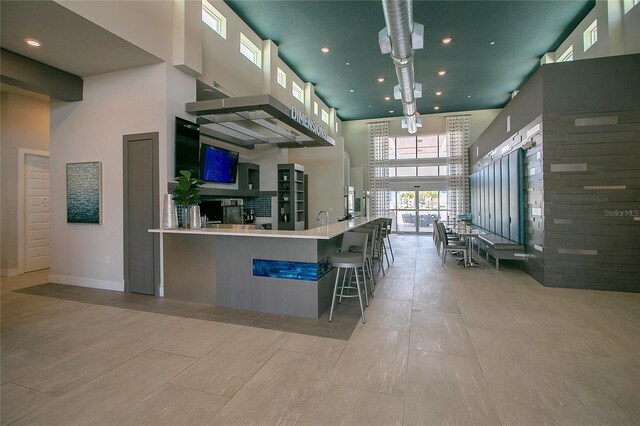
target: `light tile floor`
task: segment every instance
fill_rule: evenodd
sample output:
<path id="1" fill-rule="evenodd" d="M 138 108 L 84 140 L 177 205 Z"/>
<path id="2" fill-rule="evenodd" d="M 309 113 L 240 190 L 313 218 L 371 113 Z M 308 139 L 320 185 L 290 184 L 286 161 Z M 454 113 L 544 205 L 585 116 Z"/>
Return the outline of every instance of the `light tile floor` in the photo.
<path id="1" fill-rule="evenodd" d="M 18 288 L 46 282 L 47 270 L 1 281 L 1 424 L 76 424 L 173 425 L 228 424 L 478 425 L 485 424 L 519 425 L 538 424 L 615 425 L 640 423 L 640 294 L 545 288 L 507 262 L 500 271 L 459 268 L 451 258 L 443 269 L 429 237 L 394 235 L 395 262 L 381 281 L 367 313 L 367 324 L 358 324 L 348 340 L 292 333 L 280 324 L 275 330 L 164 314 L 15 292 Z M 346 320 L 338 308 L 334 322 Z M 353 307 L 341 306 L 343 314 Z"/>

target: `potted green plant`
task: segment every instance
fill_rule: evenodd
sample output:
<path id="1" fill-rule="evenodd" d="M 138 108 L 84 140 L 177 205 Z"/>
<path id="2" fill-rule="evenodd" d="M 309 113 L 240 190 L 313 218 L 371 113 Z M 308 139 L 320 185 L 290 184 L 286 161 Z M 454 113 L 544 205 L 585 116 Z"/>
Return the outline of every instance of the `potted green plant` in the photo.
<path id="1" fill-rule="evenodd" d="M 458 219 L 464 223 L 467 229 L 467 231 L 470 231 L 472 226 L 472 215 L 469 211 L 468 213 L 463 213 L 458 215 Z"/>
<path id="2" fill-rule="evenodd" d="M 205 182 L 200 179 L 193 177 L 191 172 L 186 170 L 180 170 L 180 176 L 175 177 L 177 184 L 175 188 L 172 192 L 176 203 L 182 210 L 182 219 L 183 227 L 201 228 L 199 208 L 200 196 L 200 191 L 199 187 Z"/>

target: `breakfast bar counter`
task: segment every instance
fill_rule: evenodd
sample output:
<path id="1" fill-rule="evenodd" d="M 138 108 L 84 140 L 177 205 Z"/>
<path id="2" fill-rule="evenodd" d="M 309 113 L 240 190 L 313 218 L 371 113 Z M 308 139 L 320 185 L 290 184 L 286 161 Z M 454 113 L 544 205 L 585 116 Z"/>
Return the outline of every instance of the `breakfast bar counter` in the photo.
<path id="1" fill-rule="evenodd" d="M 148 232 L 161 233 L 161 255 L 163 264 L 160 285 L 161 295 L 172 298 L 233 308 L 311 318 L 318 318 L 328 307 L 335 274 L 330 262 L 330 255 L 340 247 L 343 233 L 376 219 L 371 217 L 361 217 L 355 219 L 301 231 L 250 229 L 243 227 L 221 227 L 192 230 L 186 229 L 153 229 Z"/>

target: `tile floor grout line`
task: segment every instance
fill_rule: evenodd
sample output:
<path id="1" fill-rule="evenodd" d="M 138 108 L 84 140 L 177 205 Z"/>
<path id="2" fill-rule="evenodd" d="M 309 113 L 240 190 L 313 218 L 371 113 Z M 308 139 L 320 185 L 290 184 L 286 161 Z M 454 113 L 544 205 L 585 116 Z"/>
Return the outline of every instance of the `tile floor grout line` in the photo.
<path id="1" fill-rule="evenodd" d="M 465 320 L 461 310 L 458 302 L 457 295 L 453 292 L 455 301 L 461 316 L 466 334 L 467 337 L 471 345 L 473 352 L 473 357 L 465 357 L 474 361 L 474 363 L 479 369 L 482 375 L 482 379 L 485 387 L 489 393 L 489 397 L 491 401 L 493 410 L 497 418 L 501 425 L 504 425 L 504 422 L 497 407 L 496 402 L 489 388 L 489 384 L 487 381 L 486 373 L 482 367 L 476 350 L 476 346 L 474 345 L 469 333 L 468 325 Z M 448 270 L 446 273 L 448 283 L 451 283 L 451 278 L 450 273 Z"/>
<path id="2" fill-rule="evenodd" d="M 291 337 L 292 333 L 282 331 L 278 331 L 289 335 L 277 348 L 268 358 L 263 361 L 250 377 L 248 377 L 236 392 L 230 397 L 229 401 L 239 393 L 251 380 L 268 362 L 270 360 L 275 356 Z"/>

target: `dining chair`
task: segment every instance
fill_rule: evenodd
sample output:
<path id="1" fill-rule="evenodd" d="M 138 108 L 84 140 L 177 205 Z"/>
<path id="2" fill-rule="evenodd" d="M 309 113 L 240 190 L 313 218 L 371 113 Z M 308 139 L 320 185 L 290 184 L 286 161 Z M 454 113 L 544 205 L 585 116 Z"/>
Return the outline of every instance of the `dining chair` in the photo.
<path id="1" fill-rule="evenodd" d="M 446 258 L 447 252 L 458 252 L 462 251 L 464 258 L 464 265 L 468 264 L 467 263 L 467 256 L 466 245 L 464 241 L 457 241 L 449 240 L 444 224 L 441 222 L 437 222 L 437 227 L 439 235 L 438 237 L 441 242 L 442 254 L 442 265 L 444 265 Z"/>

